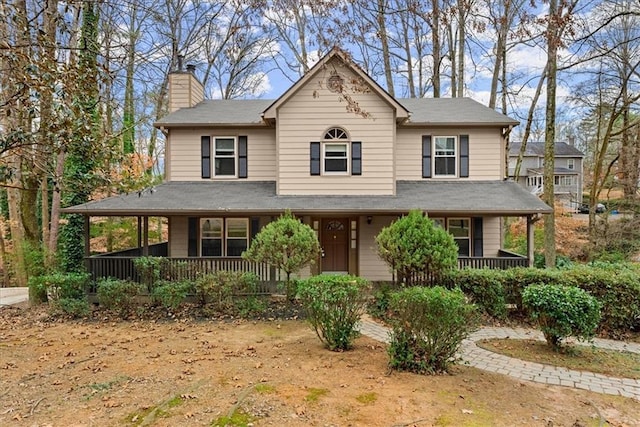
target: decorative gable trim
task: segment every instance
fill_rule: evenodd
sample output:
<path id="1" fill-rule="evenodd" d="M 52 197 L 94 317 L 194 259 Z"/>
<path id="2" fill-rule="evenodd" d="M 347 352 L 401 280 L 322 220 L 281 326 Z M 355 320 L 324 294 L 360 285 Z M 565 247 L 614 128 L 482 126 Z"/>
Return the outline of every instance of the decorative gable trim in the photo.
<path id="1" fill-rule="evenodd" d="M 322 70 L 333 58 L 337 58 L 346 66 L 365 81 L 370 88 L 390 105 L 395 111 L 397 121 L 401 122 L 407 120 L 410 114 L 408 110 L 385 90 L 362 69 L 349 58 L 349 55 L 336 46 L 329 53 L 322 58 L 303 76 L 264 111 L 262 116 L 265 121 L 272 121 L 276 119 L 277 115 L 277 110 L 285 103 L 302 87 L 314 78 L 318 72 Z"/>

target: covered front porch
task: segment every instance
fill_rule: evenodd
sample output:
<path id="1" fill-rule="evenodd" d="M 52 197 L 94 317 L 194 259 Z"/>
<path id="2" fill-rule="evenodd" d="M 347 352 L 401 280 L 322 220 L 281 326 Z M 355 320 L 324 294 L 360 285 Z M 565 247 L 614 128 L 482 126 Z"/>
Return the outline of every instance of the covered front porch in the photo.
<path id="1" fill-rule="evenodd" d="M 302 272 L 302 276 L 323 272 L 356 274 L 373 281 L 394 281 L 393 275 L 376 254 L 375 236 L 385 225 L 414 209 L 421 210 L 453 235 L 459 247 L 458 267 L 505 269 L 533 265 L 533 224 L 551 209 L 515 183 L 502 181 L 480 182 L 453 182 L 399 181 L 395 196 L 277 196 L 274 182 L 189 182 L 165 183 L 148 192 L 114 197 L 65 209 L 66 213 L 84 214 L 86 227 L 86 267 L 95 280 L 107 277 L 140 281 L 132 260 L 142 256 L 163 256 L 173 279 L 193 279 L 199 274 L 220 270 L 249 271 L 255 273 L 268 289 L 281 280 L 280 273 L 265 265 L 257 265 L 241 258 L 241 254 L 261 228 L 288 210 L 314 229 L 323 249 L 323 255 L 312 268 Z M 138 231 L 137 247 L 117 252 L 94 254 L 89 252 L 91 218 L 95 216 L 137 217 Z M 505 217 L 523 217 L 527 219 L 527 257 L 504 251 L 501 246 L 503 223 Z M 169 225 L 168 242 L 149 244 L 149 219 L 153 217 L 165 217 Z"/>

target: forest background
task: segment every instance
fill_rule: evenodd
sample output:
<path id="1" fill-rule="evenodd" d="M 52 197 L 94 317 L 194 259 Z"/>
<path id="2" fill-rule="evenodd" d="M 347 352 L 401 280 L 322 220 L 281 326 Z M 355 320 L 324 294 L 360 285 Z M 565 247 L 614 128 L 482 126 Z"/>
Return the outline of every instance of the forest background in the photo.
<path id="1" fill-rule="evenodd" d="M 96 198 L 145 189 L 162 180 L 164 137 L 152 124 L 167 113 L 168 74 L 178 66 L 179 58 L 195 67 L 210 99 L 276 98 L 334 46 L 338 46 L 392 95 L 398 97 L 471 97 L 521 121 L 509 137 L 511 141 L 546 141 L 544 201 L 553 206 L 553 141 L 569 141 L 586 154 L 584 171 L 589 203 L 596 204 L 604 189 L 616 188 L 621 192 L 618 204 L 637 218 L 640 169 L 640 121 L 638 98 L 640 94 L 640 4 L 634 0 L 553 0 L 543 1 L 481 0 L 249 0 L 212 1 L 196 0 L 0 0 L 0 253 L 4 283 L 24 285 L 29 276 L 53 269 L 72 271 L 82 267 L 84 219 L 76 215 L 62 216 L 59 209 Z M 546 266 L 556 265 L 556 222 L 552 216 L 544 221 L 544 254 Z M 588 243 L 592 248 L 606 232 L 592 208 L 587 229 Z M 106 249 L 113 247 L 113 235 L 107 234 Z"/>

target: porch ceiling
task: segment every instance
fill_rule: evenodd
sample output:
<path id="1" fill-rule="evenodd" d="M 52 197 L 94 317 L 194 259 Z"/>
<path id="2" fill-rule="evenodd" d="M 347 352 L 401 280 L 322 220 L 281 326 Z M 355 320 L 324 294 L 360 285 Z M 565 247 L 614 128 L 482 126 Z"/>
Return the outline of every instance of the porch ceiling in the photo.
<path id="1" fill-rule="evenodd" d="M 397 181 L 395 196 L 376 196 L 372 195 L 352 196 L 276 196 L 276 182 L 270 181 L 229 181 L 221 182 L 205 181 L 201 182 L 168 182 L 142 192 L 116 196 L 63 209 L 63 213 L 76 213 L 94 216 L 153 216 L 198 215 L 214 213 L 254 213 L 276 214 L 288 209 L 297 213 L 346 213 L 399 214 L 414 209 L 423 210 L 432 215 L 471 215 L 516 216 L 552 212 L 551 208 L 516 183 L 508 181 Z"/>

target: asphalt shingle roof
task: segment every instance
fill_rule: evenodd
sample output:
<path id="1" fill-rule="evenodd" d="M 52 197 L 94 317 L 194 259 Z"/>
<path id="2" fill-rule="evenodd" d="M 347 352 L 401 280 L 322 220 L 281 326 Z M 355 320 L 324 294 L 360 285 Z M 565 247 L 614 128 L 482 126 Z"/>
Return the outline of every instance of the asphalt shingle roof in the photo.
<path id="1" fill-rule="evenodd" d="M 414 209 L 424 210 L 431 214 L 466 214 L 489 215 L 550 213 L 551 209 L 539 199 L 514 182 L 508 181 L 398 181 L 396 196 L 375 196 L 371 195 L 355 196 L 276 196 L 276 184 L 272 181 L 204 181 L 200 182 L 167 182 L 145 192 L 116 196 L 64 209 L 65 213 L 78 213 L 98 216 L 103 215 L 129 216 L 134 215 L 166 216 L 171 215 L 196 215 L 208 213 L 279 213 L 287 209 L 300 213 L 335 213 L 339 212 L 386 213 L 402 213 Z"/>
<path id="2" fill-rule="evenodd" d="M 502 126 L 517 125 L 518 122 L 470 98 L 407 98 L 396 100 L 411 112 L 408 124 L 447 125 L 491 125 Z M 263 124 L 261 114 L 275 101 L 261 99 L 259 100 L 206 100 L 191 108 L 183 108 L 167 115 L 155 123 L 156 127 L 205 126 L 244 125 L 258 125 Z"/>
<path id="3" fill-rule="evenodd" d="M 584 153 L 572 146 L 564 142 L 555 142 L 554 152 L 556 156 L 577 157 L 584 157 Z M 525 156 L 544 157 L 544 142 L 536 141 L 528 141 L 526 147 Z M 522 143 L 520 142 L 510 142 L 509 156 L 518 156 Z"/>

